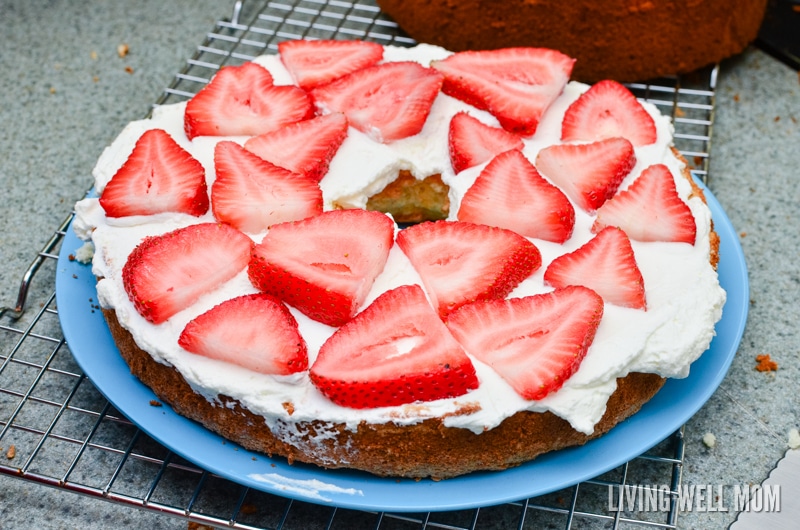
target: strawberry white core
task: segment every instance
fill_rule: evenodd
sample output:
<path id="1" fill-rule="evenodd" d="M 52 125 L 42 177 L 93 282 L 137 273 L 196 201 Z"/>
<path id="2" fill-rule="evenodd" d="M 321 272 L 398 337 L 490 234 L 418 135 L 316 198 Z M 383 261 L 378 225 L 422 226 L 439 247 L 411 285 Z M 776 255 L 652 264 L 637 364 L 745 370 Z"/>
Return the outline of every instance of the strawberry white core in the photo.
<path id="1" fill-rule="evenodd" d="M 115 309 L 119 322 L 156 361 L 174 366 L 195 390 L 214 402 L 220 394 L 233 397 L 254 413 L 262 415 L 269 424 L 322 420 L 356 427 L 359 422 L 413 424 L 430 417 L 446 417 L 445 424 L 479 433 L 492 428 L 520 410 L 550 411 L 567 420 L 578 432 L 591 433 L 604 412 L 608 398 L 616 388 L 615 379 L 636 371 L 656 373 L 666 377 L 686 377 L 691 363 L 708 348 L 726 296 L 709 261 L 710 211 L 700 198 L 691 197 L 691 187 L 681 175 L 682 163 L 671 153 L 672 125 L 653 105 L 643 105 L 657 125 L 657 142 L 636 148 L 636 165 L 619 188 L 624 191 L 645 167 L 658 163 L 670 168 L 680 197 L 687 203 L 697 223 L 696 244 L 631 242 L 647 290 L 647 312 L 607 304 L 593 343 L 578 371 L 557 391 L 536 402 L 525 400 L 488 366 L 473 358 L 480 387 L 460 397 L 402 406 L 355 410 L 331 404 L 311 383 L 306 372 L 285 376 L 264 375 L 214 359 L 194 355 L 180 348 L 177 339 L 189 320 L 227 299 L 256 292 L 244 271 L 163 324 L 153 325 L 139 315 L 124 290 L 120 273 L 130 252 L 144 238 L 196 223 L 215 221 L 211 212 L 199 218 L 184 214 L 107 218 L 95 197 L 77 203 L 76 232 L 95 244 L 93 271 L 98 278 L 98 297 L 103 307 Z M 498 126 L 497 119 L 440 92 L 420 133 L 388 144 L 379 143 L 352 127 L 320 183 L 325 210 L 338 206 L 364 208 L 368 197 L 382 190 L 403 169 L 420 179 L 439 173 L 450 187 L 451 217 L 459 210 L 459 202 L 486 165 L 481 164 L 454 175 L 449 158 L 447 133 L 451 117 L 464 110 L 488 125 Z M 151 119 L 132 122 L 102 154 L 94 171 L 95 188 L 99 193 L 126 159 L 144 130 L 163 128 L 205 167 L 209 188 L 215 179 L 213 157 L 215 143 L 227 139 L 243 144 L 249 137 L 186 137 L 183 125 L 185 102 L 156 108 Z M 559 255 L 573 251 L 591 239 L 594 216 L 577 207 L 574 233 L 564 244 L 532 239 L 542 253 L 542 266 L 511 293 L 513 298 L 551 291 L 541 280 L 548 264 Z M 588 86 L 571 82 L 543 115 L 534 136 L 525 139 L 523 153 L 532 162 L 542 148 L 559 142 L 564 111 Z M 386 290 L 406 284 L 423 284 L 406 257 L 395 245 L 390 252 L 388 262 L 367 296 L 364 308 Z M 412 49 L 385 47 L 384 61 L 416 61 L 426 66 L 449 55 L 450 51 L 422 44 Z M 292 309 L 308 348 L 310 365 L 334 328 L 312 320 Z M 275 55 L 255 60 L 270 71 L 276 84 L 292 84 L 292 78 Z M 394 345 L 399 356 L 414 345 L 404 340 Z M 263 233 L 249 234 L 257 244 L 264 238 Z M 293 403 L 291 418 L 282 404 Z M 466 405 L 475 412 L 463 414 Z"/>

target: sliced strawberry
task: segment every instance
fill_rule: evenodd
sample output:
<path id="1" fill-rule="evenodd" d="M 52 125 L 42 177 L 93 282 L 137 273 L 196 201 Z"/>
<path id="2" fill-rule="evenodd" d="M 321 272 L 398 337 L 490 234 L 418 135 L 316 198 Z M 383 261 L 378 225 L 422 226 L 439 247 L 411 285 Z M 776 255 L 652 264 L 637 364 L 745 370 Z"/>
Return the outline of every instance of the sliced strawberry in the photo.
<path id="1" fill-rule="evenodd" d="M 511 292 L 518 284 L 541 266 L 541 256 L 537 247 L 523 237 L 509 230 L 465 222 L 436 221 L 418 224 L 400 231 L 397 237 L 397 244 L 407 256 L 420 276 L 434 307 L 442 318 L 461 305 L 476 300 L 502 298 Z"/>
<path id="2" fill-rule="evenodd" d="M 636 162 L 635 152 L 631 143 L 623 138 L 611 138 L 587 144 L 558 144 L 542 149 L 537 156 L 535 164 L 540 173 L 556 185 L 580 207 L 591 214 L 615 194 L 621 183 L 634 167 Z"/>
<path id="3" fill-rule="evenodd" d="M 451 163 L 455 173 L 459 173 L 465 169 L 484 163 L 500 153 L 513 149 L 523 150 L 524 145 L 522 139 L 517 135 L 496 127 L 487 125 L 465 112 L 459 112 L 452 117 L 449 128 L 449 151 Z"/>
<path id="4" fill-rule="evenodd" d="M 314 216 L 322 212 L 322 193 L 316 181 L 303 175 L 298 175 L 264 160 L 232 141 L 222 141 L 216 144 L 214 158 L 216 177 L 211 189 L 212 207 L 215 218 L 247 233 L 259 233 L 273 225 Z"/>
<path id="5" fill-rule="evenodd" d="M 341 112 L 345 114 L 351 126 L 367 134 L 377 141 L 387 143 L 414 135 L 420 132 L 429 114 L 432 105 L 441 88 L 442 76 L 436 71 L 414 62 L 391 62 L 377 65 L 360 70 L 326 85 L 312 90 L 311 94 L 318 109 L 324 113 Z"/>
<path id="6" fill-rule="evenodd" d="M 244 145 L 245 149 L 274 164 L 298 174 L 304 175 L 317 181 L 321 180 L 327 172 L 330 162 L 347 136 L 348 123 L 346 117 L 340 113 L 334 113 L 302 121 L 249 139 Z"/>
<path id="7" fill-rule="evenodd" d="M 247 266 L 252 244 L 249 237 L 228 225 L 211 223 L 202 223 L 175 230 L 162 235 L 145 238 L 130 254 L 123 268 L 122 277 L 125 290 L 139 313 L 146 319 L 155 324 L 161 323 L 198 300 L 200 296 L 211 291 L 235 276 Z"/>
<path id="8" fill-rule="evenodd" d="M 448 317 L 447 326 L 466 351 L 491 367 L 522 397 L 529 400 L 538 400 L 559 389 L 577 370 L 593 340 L 604 311 L 603 299 L 593 291 L 582 286 L 572 286 L 544 294 L 515 299 L 483 301 L 464 306 Z"/>
<path id="9" fill-rule="evenodd" d="M 298 86 L 307 90 L 323 85 L 351 73 L 378 63 L 383 58 L 383 46 L 373 42 L 350 40 L 291 40 L 278 43 L 278 49 L 281 60 Z"/>
<path id="10" fill-rule="evenodd" d="M 432 62 L 431 66 L 444 74 L 443 92 L 494 115 L 504 129 L 525 136 L 533 135 L 544 112 L 561 93 L 569 79 L 575 60 L 557 51 L 539 48 L 506 48 L 497 50 L 467 51 L 454 54 L 446 59 Z"/>
<path id="11" fill-rule="evenodd" d="M 240 66 L 228 66 L 221 69 L 206 86 L 187 102 L 184 119 L 184 129 L 189 139 L 199 136 L 207 136 L 258 135 L 313 116 L 313 106 L 307 94 L 300 88 L 293 86 L 274 86 L 271 74 L 264 68 L 254 63 L 246 63 Z"/>
<path id="12" fill-rule="evenodd" d="M 176 143 L 168 133 L 160 129 L 153 129 L 145 132 L 136 143 L 130 156 L 105 187 L 98 201 L 108 217 L 123 217 L 137 215 L 150 215 L 167 212 L 178 212 L 196 216 L 206 214 L 209 204 L 204 167 L 186 151 Z"/>
<path id="13" fill-rule="evenodd" d="M 571 237 L 575 221 L 575 211 L 568 199 L 560 190 L 545 180 L 519 150 L 512 150 L 500 154 L 487 165 L 462 199 L 458 214 L 460 220 L 507 228 L 524 236 L 562 243 Z"/>
<path id="14" fill-rule="evenodd" d="M 473 364 L 430 306 L 421 288 L 415 285 L 405 285 L 384 293 L 352 320 L 335 332 L 321 348 L 318 356 L 310 370 L 311 381 L 328 399 L 341 406 L 360 409 L 400 405 L 420 401 L 429 401 L 460 396 L 478 387 L 478 381 Z"/>
<path id="15" fill-rule="evenodd" d="M 595 291 L 607 302 L 620 306 L 638 309 L 646 309 L 644 281 L 636 260 L 628 237 L 622 230 L 609 227 L 599 232 L 595 237 L 573 252 L 556 257 L 545 271 L 544 278 L 545 283 L 557 288 L 573 285 L 582 285 Z"/>
<path id="16" fill-rule="evenodd" d="M 604 80 L 594 85 L 569 106 L 565 114 L 562 123 L 562 141 L 592 141 L 615 137 L 624 137 L 637 147 L 654 143 L 658 137 L 654 120 L 626 87 L 616 81 Z"/>
<path id="17" fill-rule="evenodd" d="M 192 353 L 234 364 L 262 374 L 286 375 L 306 370 L 308 366 L 308 360 L 306 344 L 299 332 L 297 323 L 287 307 L 275 298 L 265 294 L 253 294 L 240 296 L 223 302 L 195 318 L 186 325 L 178 340 L 180 346 Z"/>
<path id="18" fill-rule="evenodd" d="M 340 326 L 352 318 L 365 300 L 376 277 L 383 269 L 393 242 L 395 224 L 389 217 L 379 212 L 353 209 L 329 211 L 312 218 L 273 226 L 260 244 L 254 248 L 249 266 L 249 277 L 255 287 L 279 298 L 313 319 L 331 326 Z"/>
<path id="19" fill-rule="evenodd" d="M 603 205 L 597 212 L 597 217 L 591 229 L 595 233 L 608 226 L 614 226 L 622 229 L 631 239 L 641 241 L 657 241 L 695 243 L 696 235 L 696 224 L 690 208 L 678 195 L 673 177 L 668 167 L 662 164 L 656 164 L 645 169 L 630 186 Z"/>

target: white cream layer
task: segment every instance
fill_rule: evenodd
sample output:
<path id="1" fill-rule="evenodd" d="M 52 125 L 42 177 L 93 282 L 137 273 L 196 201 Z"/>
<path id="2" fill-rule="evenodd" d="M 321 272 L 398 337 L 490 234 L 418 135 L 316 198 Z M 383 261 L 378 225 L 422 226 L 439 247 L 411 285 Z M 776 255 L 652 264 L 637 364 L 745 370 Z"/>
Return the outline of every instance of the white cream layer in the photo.
<path id="1" fill-rule="evenodd" d="M 192 354 L 179 347 L 176 340 L 188 321 L 222 301 L 254 290 L 244 272 L 164 324 L 154 325 L 144 320 L 135 310 L 122 285 L 121 272 L 129 252 L 146 236 L 156 235 L 194 223 L 215 221 L 210 212 L 200 219 L 179 213 L 120 219 L 107 219 L 96 198 L 83 199 L 76 206 L 75 232 L 94 243 L 93 273 L 99 277 L 98 296 L 103 307 L 114 308 L 121 325 L 131 332 L 137 344 L 159 362 L 175 366 L 196 391 L 213 401 L 221 394 L 235 398 L 291 442 L 308 444 L 294 424 L 308 420 L 323 420 L 355 427 L 361 422 L 411 424 L 428 418 L 445 417 L 446 426 L 465 428 L 477 433 L 490 429 L 520 410 L 551 411 L 569 422 L 576 430 L 590 434 L 605 411 L 607 399 L 616 388 L 616 379 L 632 372 L 652 372 L 667 377 L 686 377 L 691 363 L 707 349 L 726 298 L 709 260 L 710 211 L 699 198 L 689 198 L 692 188 L 681 175 L 682 163 L 672 155 L 672 124 L 651 105 L 644 105 L 657 122 L 658 142 L 636 149 L 637 164 L 622 186 L 624 190 L 649 164 L 664 163 L 670 167 L 681 197 L 688 203 L 697 221 L 697 244 L 631 242 L 646 286 L 647 312 L 607 304 L 595 340 L 577 373 L 558 391 L 539 401 L 524 401 L 489 367 L 474 359 L 481 387 L 459 398 L 369 410 L 354 410 L 333 405 L 312 386 L 306 373 L 286 377 L 268 376 Z M 421 134 L 386 145 L 376 143 L 352 128 L 321 183 L 326 209 L 334 203 L 363 208 L 369 195 L 381 190 L 403 168 L 421 179 L 438 172 L 451 187 L 451 212 L 457 212 L 459 201 L 484 166 L 453 175 L 447 151 L 447 132 L 450 116 L 463 109 L 488 124 L 498 125 L 493 116 L 440 93 Z M 96 190 L 99 194 L 128 156 L 140 135 L 147 129 L 162 128 L 205 166 L 209 187 L 214 180 L 213 145 L 224 138 L 242 143 L 247 139 L 202 137 L 189 141 L 183 131 L 184 103 L 156 108 L 151 119 L 131 122 L 101 155 L 94 172 Z M 543 254 L 543 266 L 510 295 L 522 296 L 550 291 L 541 281 L 546 267 L 556 256 L 576 249 L 590 239 L 593 218 L 576 206 L 576 226 L 572 238 L 563 245 L 532 239 Z M 544 116 L 535 135 L 525 140 L 525 154 L 532 162 L 540 148 L 559 141 L 561 119 L 566 108 L 588 87 L 572 82 Z M 404 255 L 395 245 L 385 269 L 371 291 L 367 304 L 388 288 L 421 281 Z M 335 329 L 316 322 L 292 309 L 308 346 L 311 364 L 323 342 Z M 413 49 L 386 47 L 385 60 L 415 60 L 425 65 L 450 53 L 440 48 L 422 44 Z M 272 72 L 277 84 L 291 83 L 289 76 L 275 55 L 256 59 Z M 466 407 L 478 410 L 469 414 L 452 414 Z M 293 403 L 293 414 L 289 416 L 283 404 Z M 257 243 L 265 234 L 250 234 Z"/>

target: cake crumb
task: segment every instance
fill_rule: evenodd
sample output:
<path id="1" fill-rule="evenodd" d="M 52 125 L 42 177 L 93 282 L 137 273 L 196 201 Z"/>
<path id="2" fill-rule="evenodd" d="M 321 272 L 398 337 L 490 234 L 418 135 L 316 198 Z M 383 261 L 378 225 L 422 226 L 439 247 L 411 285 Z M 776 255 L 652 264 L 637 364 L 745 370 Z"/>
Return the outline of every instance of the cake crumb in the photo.
<path id="1" fill-rule="evenodd" d="M 709 448 L 713 448 L 715 446 L 716 442 L 716 436 L 712 433 L 707 433 L 703 436 L 702 440 L 704 444 L 705 445 Z"/>
<path id="2" fill-rule="evenodd" d="M 90 242 L 86 242 L 79 248 L 75 251 L 74 255 L 74 259 L 83 264 L 87 264 L 91 262 L 94 255 L 94 245 Z"/>
<path id="3" fill-rule="evenodd" d="M 125 72 L 129 74 L 133 74 L 134 71 L 132 67 L 128 66 L 125 67 Z"/>
<path id="4" fill-rule="evenodd" d="M 207 525 L 190 521 L 188 524 L 187 529 L 190 530 L 214 530 L 214 527 Z"/>
<path id="5" fill-rule="evenodd" d="M 788 437 L 788 445 L 790 449 L 796 449 L 800 448 L 800 432 L 797 428 L 793 428 L 789 430 Z"/>
<path id="6" fill-rule="evenodd" d="M 452 412 L 443 414 L 442 418 L 463 416 L 467 416 L 478 412 L 482 410 L 482 408 L 479 402 L 467 402 L 459 404 L 457 408 Z"/>
<path id="7" fill-rule="evenodd" d="M 156 400 L 150 400 L 149 403 L 151 406 L 156 407 L 161 407 L 162 405 L 162 403 Z"/>
<path id="8" fill-rule="evenodd" d="M 16 455 L 16 447 L 12 443 L 6 453 L 6 457 L 9 461 L 10 460 L 14 459 Z"/>
<path id="9" fill-rule="evenodd" d="M 772 360 L 769 354 L 762 354 L 756 356 L 756 360 L 757 364 L 755 367 L 756 370 L 760 372 L 769 372 L 778 370 L 778 364 Z"/>
<path id="10" fill-rule="evenodd" d="M 123 58 L 127 56 L 129 52 L 129 45 L 125 43 L 122 43 L 117 46 L 117 53 L 120 58 Z"/>

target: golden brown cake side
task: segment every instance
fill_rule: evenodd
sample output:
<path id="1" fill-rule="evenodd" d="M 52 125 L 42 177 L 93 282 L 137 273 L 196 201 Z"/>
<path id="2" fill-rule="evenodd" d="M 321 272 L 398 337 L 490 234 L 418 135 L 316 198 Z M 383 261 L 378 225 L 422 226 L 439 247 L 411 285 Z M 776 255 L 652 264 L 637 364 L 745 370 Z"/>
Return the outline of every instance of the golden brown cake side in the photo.
<path id="1" fill-rule="evenodd" d="M 361 424 L 356 431 L 348 430 L 345 425 L 316 422 L 287 426 L 283 432 L 273 433 L 263 418 L 254 414 L 228 396 L 219 396 L 216 404 L 197 394 L 178 372 L 171 367 L 157 362 L 137 346 L 129 333 L 120 326 L 113 311 L 103 310 L 119 351 L 135 376 L 178 413 L 199 422 L 212 431 L 251 450 L 324 467 L 360 469 L 378 475 L 417 478 L 423 477 L 446 478 L 479 470 L 497 470 L 519 465 L 543 453 L 582 444 L 605 433 L 621 421 L 633 414 L 661 388 L 665 380 L 654 374 L 632 373 L 617 381 L 618 387 L 609 399 L 606 412 L 591 436 L 577 432 L 564 420 L 551 413 L 518 412 L 493 429 L 478 435 L 466 429 L 444 427 L 442 419 L 430 419 L 414 425 L 379 424 L 375 425 Z M 313 434 L 323 430 L 327 436 L 316 438 Z M 295 432 L 306 432 L 288 443 Z"/>
<path id="2" fill-rule="evenodd" d="M 454 51 L 524 46 L 553 48 L 577 59 L 572 78 L 587 82 L 608 79 L 623 81 L 640 81 L 662 76 L 692 71 L 740 52 L 755 39 L 765 12 L 766 0 L 676 0 L 665 2 L 646 0 L 613 0 L 565 2 L 558 0 L 513 0 L 500 2 L 483 0 L 377 0 L 380 7 L 417 41 L 440 45 Z"/>

